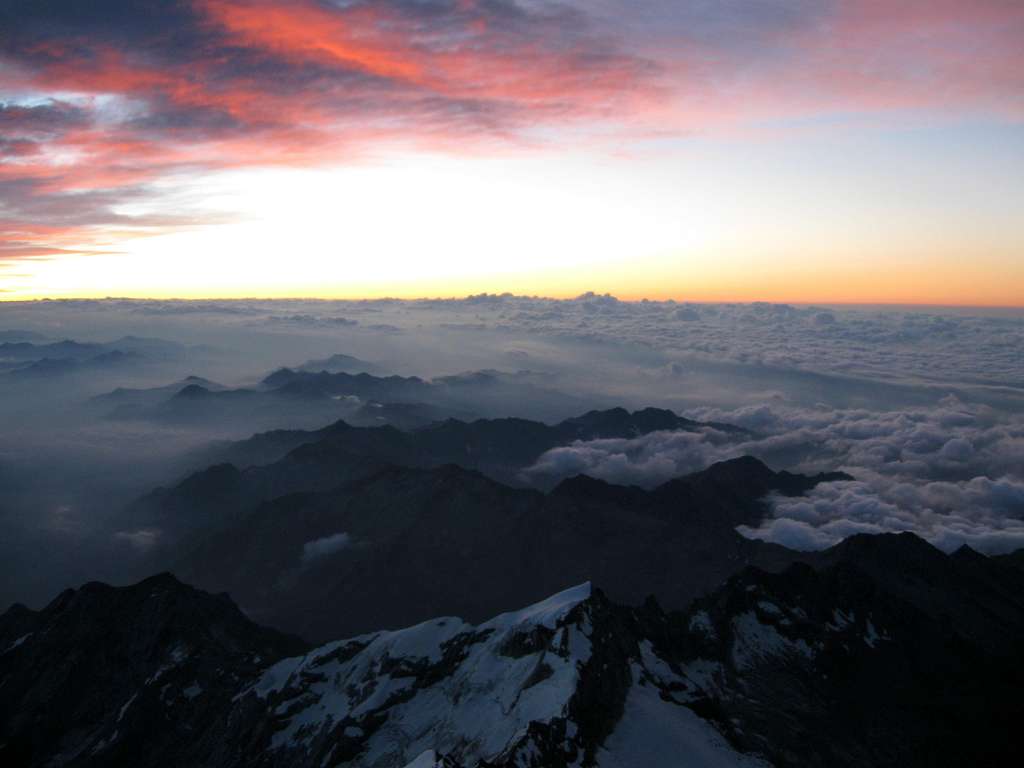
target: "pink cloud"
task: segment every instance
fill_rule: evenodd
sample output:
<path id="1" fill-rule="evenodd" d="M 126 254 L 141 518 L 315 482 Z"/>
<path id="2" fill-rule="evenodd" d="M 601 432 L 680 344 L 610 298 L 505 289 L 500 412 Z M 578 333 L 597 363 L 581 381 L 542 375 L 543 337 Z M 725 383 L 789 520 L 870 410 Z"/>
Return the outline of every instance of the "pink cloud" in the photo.
<path id="1" fill-rule="evenodd" d="M 617 126 L 633 137 L 684 135 L 688 132 L 733 129 L 759 121 L 831 113 L 922 110 L 957 115 L 974 112 L 1016 120 L 1024 116 L 1024 6 L 1015 0 L 848 0 L 832 4 L 779 4 L 780 14 L 766 15 L 744 4 L 630 3 L 608 0 L 604 22 L 581 8 L 552 5 L 528 11 L 513 3 L 460 0 L 427 5 L 396 0 L 335 6 L 307 0 L 197 0 L 187 5 L 168 4 L 165 18 L 151 18 L 131 4 L 105 17 L 69 2 L 67 28 L 51 17 L 11 17 L 0 39 L 0 89 L 31 95 L 32 108 L 16 104 L 0 112 L 0 183 L 14 202 L 6 216 L 24 234 L 10 235 L 0 261 L 90 238 L 119 219 L 110 211 L 120 196 L 143 195 L 146 185 L 173 172 L 267 165 L 314 165 L 342 160 L 384 143 L 400 142 L 461 153 L 524 139 L 531 129 L 592 125 Z M 59 233 L 36 227 L 55 211 L 64 217 Z"/>

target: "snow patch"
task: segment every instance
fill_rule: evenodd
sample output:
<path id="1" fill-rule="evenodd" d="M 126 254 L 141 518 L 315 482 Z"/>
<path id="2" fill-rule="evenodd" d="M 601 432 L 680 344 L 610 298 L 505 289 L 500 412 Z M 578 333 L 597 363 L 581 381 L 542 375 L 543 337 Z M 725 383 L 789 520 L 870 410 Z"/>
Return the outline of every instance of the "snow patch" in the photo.
<path id="1" fill-rule="evenodd" d="M 854 617 L 853 613 L 848 613 L 840 609 L 836 608 L 833 612 L 832 620 L 825 625 L 831 630 L 836 631 L 841 631 L 849 627 L 853 623 Z"/>
<path id="2" fill-rule="evenodd" d="M 258 697 L 263 699 L 272 693 L 277 693 L 284 689 L 295 670 L 302 664 L 306 657 L 295 657 L 284 659 L 268 668 L 252 687 L 244 690 L 235 697 L 236 701 L 250 691 L 255 692 Z"/>
<path id="3" fill-rule="evenodd" d="M 3 653 L 5 654 L 19 647 L 34 634 L 30 632 L 16 639 Z"/>
<path id="4" fill-rule="evenodd" d="M 123 704 L 119 711 L 116 721 L 117 723 L 121 722 L 125 714 L 130 707 L 136 699 L 138 695 L 138 692 L 136 692 Z"/>
<path id="5" fill-rule="evenodd" d="M 892 639 L 884 630 L 881 634 L 877 631 L 872 621 L 868 618 L 866 622 L 864 641 L 872 649 L 876 648 L 879 641 L 887 641 Z"/>
<path id="6" fill-rule="evenodd" d="M 681 765 L 690 768 L 768 768 L 769 764 L 759 759 L 735 751 L 714 727 L 684 706 L 664 701 L 655 686 L 634 684 L 628 692 L 622 718 L 596 756 L 599 768 L 676 768 Z"/>
<path id="7" fill-rule="evenodd" d="M 184 689 L 182 693 L 187 699 L 191 700 L 199 696 L 203 691 L 202 687 L 199 685 L 198 681 L 193 681 L 188 687 Z"/>
<path id="8" fill-rule="evenodd" d="M 434 768 L 440 764 L 435 750 L 427 750 L 422 753 L 414 760 L 406 765 L 405 768 Z"/>
<path id="9" fill-rule="evenodd" d="M 706 611 L 699 611 L 692 616 L 689 623 L 689 627 L 690 631 L 700 633 L 713 640 L 717 638 L 717 634 L 709 616 Z"/>
<path id="10" fill-rule="evenodd" d="M 558 620 L 562 618 L 578 605 L 591 597 L 591 585 L 589 581 L 577 586 L 567 589 L 533 605 L 519 611 L 502 614 L 480 626 L 481 629 L 496 628 L 503 628 L 526 623 L 549 628 L 554 628 Z"/>
<path id="11" fill-rule="evenodd" d="M 756 664 L 759 660 L 772 656 L 799 654 L 809 658 L 814 654 L 812 650 L 803 639 L 792 640 L 779 633 L 775 627 L 761 623 L 754 612 L 748 611 L 734 618 L 732 622 L 733 634 L 732 655 L 734 664 L 738 670 L 748 669 Z"/>
<path id="12" fill-rule="evenodd" d="M 471 765 L 512 753 L 525 754 L 530 748 L 528 724 L 566 717 L 582 666 L 591 658 L 591 625 L 586 611 L 570 623 L 566 616 L 592 594 L 589 582 L 563 592 L 523 610 L 507 613 L 475 628 L 456 618 L 435 619 L 406 629 L 330 643 L 302 657 L 283 660 L 266 670 L 259 680 L 235 699 L 250 692 L 264 699 L 274 695 L 275 712 L 282 721 L 272 740 L 271 749 L 308 747 L 318 735 L 342 722 L 347 733 L 369 733 L 359 765 L 415 765 L 426 754 L 451 754 L 462 763 Z M 507 648 L 547 629 L 553 638 L 523 655 L 509 654 Z M 425 671 L 447 659 L 457 662 L 435 679 Z M 371 713 L 375 720 L 383 714 L 383 723 L 363 727 Z M 446 647 L 458 655 L 446 656 Z"/>
<path id="13" fill-rule="evenodd" d="M 649 640 L 645 640 L 640 643 L 641 663 L 644 669 L 649 673 L 665 683 L 680 680 L 679 676 L 675 673 L 667 663 L 656 654 L 653 644 Z"/>
<path id="14" fill-rule="evenodd" d="M 90 755 L 95 755 L 107 748 L 118 738 L 119 733 L 116 729 L 110 737 L 102 740 L 95 745 L 91 751 Z"/>
<path id="15" fill-rule="evenodd" d="M 684 665 L 683 672 L 685 678 L 697 687 L 707 693 L 715 692 L 719 688 L 717 680 L 722 674 L 722 666 L 719 662 L 705 659 L 696 659 Z"/>

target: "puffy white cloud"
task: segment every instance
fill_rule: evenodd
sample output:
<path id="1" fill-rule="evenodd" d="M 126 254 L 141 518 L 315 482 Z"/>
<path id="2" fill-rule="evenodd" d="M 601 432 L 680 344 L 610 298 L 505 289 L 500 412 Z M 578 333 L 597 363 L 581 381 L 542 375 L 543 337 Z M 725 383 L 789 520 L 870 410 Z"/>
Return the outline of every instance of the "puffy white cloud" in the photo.
<path id="1" fill-rule="evenodd" d="M 159 542 L 162 535 L 160 530 L 153 528 L 142 528 L 144 529 L 118 531 L 114 533 L 115 540 L 123 542 L 127 544 L 138 552 L 145 553 L 153 549 Z"/>
<path id="2" fill-rule="evenodd" d="M 534 480 L 583 473 L 620 483 L 633 483 L 649 487 L 678 475 L 701 469 L 713 462 L 745 454 L 755 455 L 774 467 L 809 472 L 841 469 L 853 475 L 857 481 L 823 484 L 803 498 L 772 498 L 773 517 L 758 527 L 744 529 L 742 533 L 800 549 L 822 548 L 857 532 L 912 531 L 948 550 L 965 543 L 988 552 L 1010 551 L 1024 545 L 1024 415 L 1011 416 L 947 397 L 933 407 L 882 412 L 863 409 L 803 408 L 774 404 L 728 410 L 703 408 L 687 413 L 690 417 L 738 424 L 758 433 L 754 438 L 737 438 L 709 428 L 698 432 L 656 433 L 629 440 L 599 440 L 579 443 L 549 451 L 526 474 Z"/>
<path id="3" fill-rule="evenodd" d="M 309 541 L 304 544 L 301 560 L 304 566 L 316 560 L 336 553 L 353 546 L 352 537 L 346 531 Z"/>
<path id="4" fill-rule="evenodd" d="M 525 474 L 528 479 L 541 481 L 586 474 L 620 484 L 633 484 L 650 487 L 677 476 L 700 470 L 724 456 L 737 456 L 737 449 L 728 446 L 728 436 L 715 430 L 707 429 L 699 432 L 657 432 L 633 439 L 606 439 L 575 443 L 547 451 Z"/>
<path id="5" fill-rule="evenodd" d="M 803 498 L 774 498 L 774 517 L 756 528 L 741 527 L 740 532 L 749 537 L 759 538 L 799 549 L 816 549 L 833 545 L 852 533 L 867 533 L 913 531 L 948 552 L 966 543 L 978 550 L 995 553 L 1008 552 L 1024 546 L 1024 481 L 1005 478 L 994 480 L 979 476 L 963 483 L 938 482 L 919 485 L 903 482 L 893 484 L 862 482 L 823 484 Z"/>

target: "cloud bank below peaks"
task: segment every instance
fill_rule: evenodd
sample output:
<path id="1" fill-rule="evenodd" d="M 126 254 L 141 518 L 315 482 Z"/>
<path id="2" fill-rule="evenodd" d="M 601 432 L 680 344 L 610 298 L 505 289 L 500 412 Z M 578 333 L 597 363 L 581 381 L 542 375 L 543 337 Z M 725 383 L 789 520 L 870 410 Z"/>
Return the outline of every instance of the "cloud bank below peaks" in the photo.
<path id="1" fill-rule="evenodd" d="M 1024 416 L 1010 417 L 948 397 L 936 407 L 881 412 L 822 408 L 808 409 L 769 405 L 728 410 L 701 408 L 686 414 L 694 418 L 734 423 L 756 432 L 757 437 L 738 439 L 709 428 L 695 433 L 655 433 L 631 440 L 602 440 L 578 443 L 546 452 L 525 475 L 532 480 L 547 482 L 581 473 L 618 483 L 652 486 L 678 475 L 701 469 L 714 462 L 747 454 L 756 456 L 775 468 L 811 472 L 841 469 L 855 477 L 855 481 L 822 484 L 804 498 L 771 498 L 772 517 L 756 528 L 742 528 L 743 535 L 805 550 L 825 548 L 852 534 L 911 531 L 949 552 L 965 543 L 985 553 L 1002 553 L 1024 546 Z"/>

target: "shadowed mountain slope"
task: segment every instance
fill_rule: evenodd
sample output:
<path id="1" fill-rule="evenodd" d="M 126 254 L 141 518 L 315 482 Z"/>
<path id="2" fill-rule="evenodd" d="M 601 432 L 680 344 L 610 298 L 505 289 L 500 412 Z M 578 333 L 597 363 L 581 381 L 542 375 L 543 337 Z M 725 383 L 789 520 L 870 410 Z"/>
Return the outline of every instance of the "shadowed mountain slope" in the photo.
<path id="1" fill-rule="evenodd" d="M 361 766 L 380 768 L 512 768 L 569 766 L 674 768 L 682 764 L 720 768 L 1015 765 L 1024 654 L 1024 582 L 1019 571 L 994 558 L 966 553 L 947 556 L 911 536 L 858 536 L 823 554 L 817 568 L 797 563 L 776 574 L 748 567 L 685 611 L 665 611 L 651 598 L 636 608 L 625 607 L 585 581 L 534 604 L 474 624 L 446 616 L 394 631 L 376 631 L 313 648 L 248 623 L 229 599 L 196 591 L 163 574 L 122 590 L 95 584 L 64 593 L 38 614 L 16 606 L 0 617 L 0 760 L 12 765 L 171 766 L 298 768 Z M 1000 621 L 966 628 L 961 620 L 965 609 L 1000 617 Z M 324 600 L 323 613 L 344 608 Z"/>
<path id="2" fill-rule="evenodd" d="M 406 624 L 440 614 L 458 614 L 473 620 L 537 599 L 588 578 L 601 582 L 615 599 L 633 603 L 652 593 L 667 605 L 679 609 L 749 563 L 788 563 L 793 555 L 782 548 L 741 537 L 734 527 L 759 522 L 768 511 L 764 497 L 771 492 L 795 493 L 843 476 L 825 475 L 809 478 L 773 472 L 755 459 L 745 458 L 722 463 L 650 491 L 611 485 L 585 476 L 567 480 L 549 493 L 507 487 L 476 472 L 452 465 L 427 470 L 390 466 L 327 491 L 290 494 L 265 503 L 238 522 L 202 540 L 176 568 L 188 580 L 211 590 L 230 592 L 257 619 L 317 639 Z M 341 609 L 324 613 L 324 601 Z"/>
<path id="3" fill-rule="evenodd" d="M 156 490 L 135 502 L 125 515 L 125 526 L 158 528 L 165 533 L 165 543 L 227 525 L 259 503 L 290 493 L 327 490 L 394 465 L 429 468 L 452 464 L 479 471 L 506 484 L 522 485 L 521 472 L 546 451 L 574 440 L 637 436 L 651 430 L 696 430 L 712 426 L 677 416 L 670 411 L 650 408 L 631 413 L 623 409 L 593 411 L 555 425 L 510 418 L 466 422 L 450 419 L 407 432 L 391 426 L 355 427 L 342 420 L 316 431 L 280 430 L 256 434 L 252 438 L 216 448 L 204 456 L 211 466 L 189 476 L 175 486 Z M 715 429 L 743 431 L 727 425 L 714 425 Z"/>

